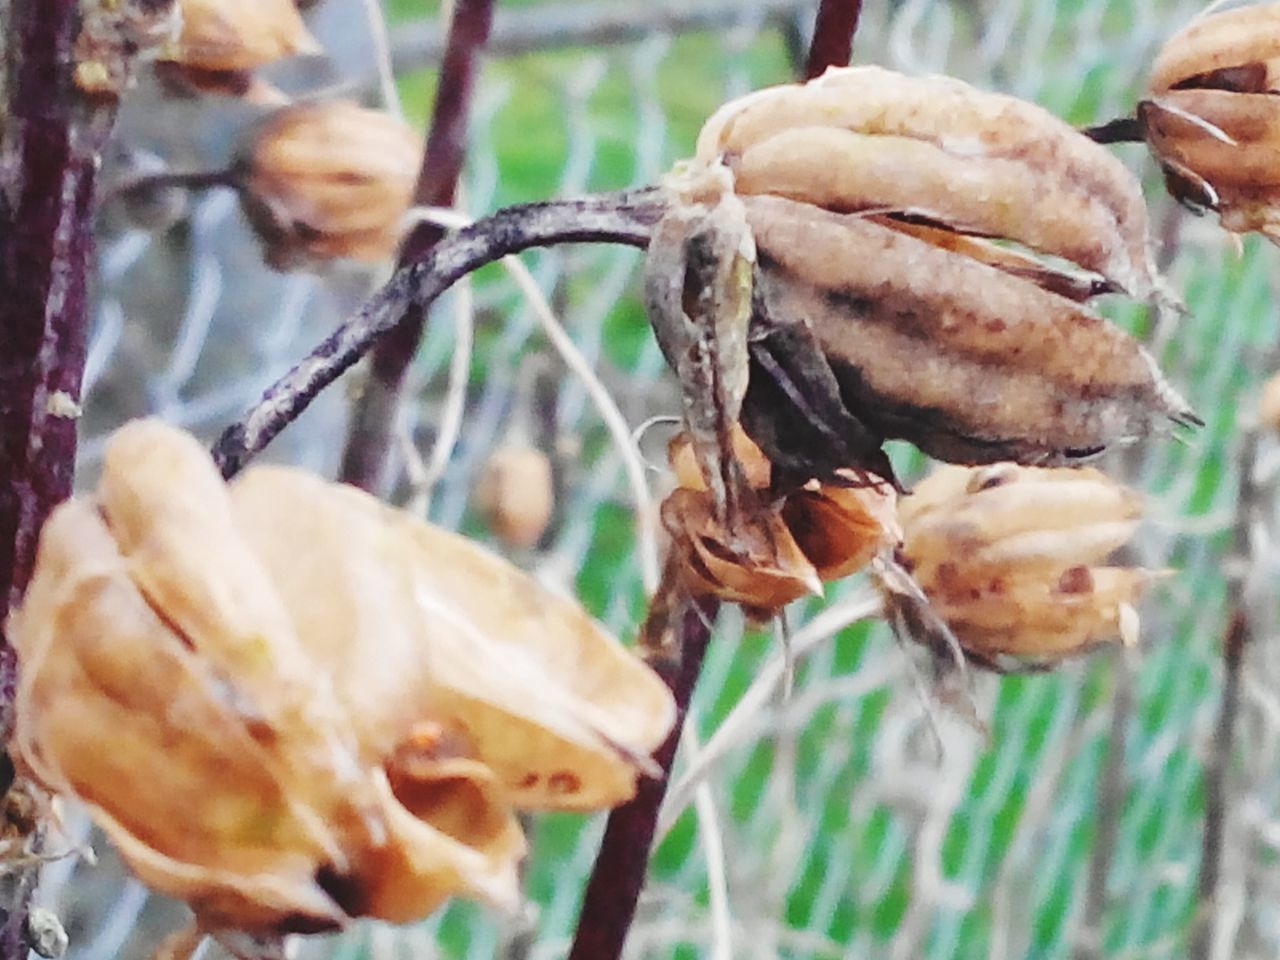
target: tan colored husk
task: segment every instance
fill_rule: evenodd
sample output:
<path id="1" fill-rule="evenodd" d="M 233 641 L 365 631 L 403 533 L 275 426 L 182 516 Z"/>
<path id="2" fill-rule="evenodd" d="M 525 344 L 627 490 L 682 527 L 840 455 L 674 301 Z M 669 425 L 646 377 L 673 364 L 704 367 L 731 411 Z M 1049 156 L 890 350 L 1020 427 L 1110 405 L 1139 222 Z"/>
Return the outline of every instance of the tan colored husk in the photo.
<path id="1" fill-rule="evenodd" d="M 821 580 L 830 581 L 845 577 L 863 568 L 878 555 L 893 548 L 901 539 L 901 531 L 896 518 L 896 493 L 886 485 L 850 487 L 814 483 L 788 496 L 781 506 L 782 518 L 804 555 L 814 566 Z"/>
<path id="2" fill-rule="evenodd" d="M 183 27 L 177 40 L 163 55 L 165 59 L 205 70 L 224 71 L 250 70 L 289 56 L 321 53 L 322 49 L 307 29 L 293 0 L 179 0 Z"/>
<path id="3" fill-rule="evenodd" d="M 97 500 L 72 500 L 57 509 L 43 529 L 32 585 L 7 627 L 22 663 L 14 744 L 20 764 L 53 790 L 78 794 L 144 882 L 191 904 L 203 928 L 269 933 L 330 928 L 362 914 L 400 922 L 419 918 L 456 893 L 511 907 L 517 898 L 516 867 L 525 847 L 512 805 L 577 809 L 630 797 L 643 756 L 665 736 L 674 712 L 665 687 L 569 601 L 545 595 L 522 573 L 465 541 L 402 516 L 361 493 L 278 467 L 251 470 L 228 493 L 208 456 L 192 438 L 153 421 L 123 427 L 109 442 Z"/>
<path id="4" fill-rule="evenodd" d="M 291 105 L 275 112 L 258 128 L 241 154 L 242 197 L 247 215 L 263 243 L 269 263 L 281 268 L 311 261 L 346 257 L 375 262 L 393 256 L 402 234 L 417 178 L 421 152 L 421 139 L 400 119 L 344 100 Z"/>
<path id="5" fill-rule="evenodd" d="M 833 69 L 810 83 L 770 88 L 728 103 L 708 120 L 698 138 L 697 159 L 708 164 L 720 158 L 741 177 L 740 191 L 763 193 L 785 192 L 839 211 L 884 209 L 923 213 L 949 227 L 1016 240 L 1045 253 L 1060 256 L 1101 275 L 1135 297 L 1153 297 L 1157 288 L 1149 256 L 1146 211 L 1138 181 L 1118 159 L 1043 108 L 1012 97 L 983 91 L 946 77 L 909 77 L 876 67 Z"/>
<path id="6" fill-rule="evenodd" d="M 389 722 L 398 732 L 419 706 L 463 741 L 474 757 L 495 771 L 518 807 L 588 810 L 621 802 L 633 795 L 639 765 L 663 740 L 675 717 L 670 695 L 658 677 L 609 636 L 574 602 L 547 594 L 529 576 L 465 538 L 413 520 L 354 488 L 328 484 L 300 471 L 260 467 L 235 482 L 232 495 L 240 528 L 266 567 L 300 633 L 326 646 L 316 652 L 340 684 L 339 693 L 366 726 Z M 386 662 L 355 662 L 362 654 L 344 647 L 347 629 L 379 639 Z M 329 563 L 305 564 L 287 545 L 308 533 L 331 540 L 330 549 L 318 551 Z M 364 567 L 397 573 L 375 586 Z M 365 584 L 365 590 L 353 592 L 342 584 Z"/>
<path id="7" fill-rule="evenodd" d="M 1198 17 L 1166 42 L 1153 65 L 1149 82 L 1151 92 L 1159 94 L 1199 77 L 1251 64 L 1261 64 L 1266 66 L 1263 89 L 1275 90 L 1280 74 L 1280 3 L 1271 2 L 1251 5 Z"/>
<path id="8" fill-rule="evenodd" d="M 806 319 L 835 370 L 852 369 L 868 421 L 889 436 L 903 436 L 940 458 L 971 463 L 1003 459 L 1054 461 L 1077 451 L 1089 451 L 1144 435 L 1158 420 L 1191 418 L 1190 410 L 1162 378 L 1150 356 L 1130 336 L 1080 305 L 1019 277 L 855 215 L 841 215 L 778 197 L 744 198 L 762 263 L 758 278 L 772 317 Z"/>
<path id="9" fill-rule="evenodd" d="M 935 609 L 964 647 L 987 658 L 996 655 L 1051 659 L 1082 652 L 1098 644 L 1120 638 L 1122 610 L 1135 602 L 1157 573 L 1148 570 L 1097 565 L 1129 540 L 1136 526 L 1141 505 L 1133 493 L 1096 470 L 1045 469 L 1002 464 L 979 469 L 948 466 L 938 469 L 903 500 L 900 516 L 904 531 L 903 558 Z"/>
<path id="10" fill-rule="evenodd" d="M 1268 379 L 1263 387 L 1258 404 L 1258 419 L 1262 426 L 1273 431 L 1280 431 L 1280 374 L 1275 374 Z"/>
<path id="11" fill-rule="evenodd" d="M 535 448 L 523 446 L 505 446 L 495 451 L 482 468 L 475 492 L 475 505 L 492 532 L 510 549 L 527 549 L 536 545 L 550 523 L 555 505 L 552 465 L 546 454 Z"/>

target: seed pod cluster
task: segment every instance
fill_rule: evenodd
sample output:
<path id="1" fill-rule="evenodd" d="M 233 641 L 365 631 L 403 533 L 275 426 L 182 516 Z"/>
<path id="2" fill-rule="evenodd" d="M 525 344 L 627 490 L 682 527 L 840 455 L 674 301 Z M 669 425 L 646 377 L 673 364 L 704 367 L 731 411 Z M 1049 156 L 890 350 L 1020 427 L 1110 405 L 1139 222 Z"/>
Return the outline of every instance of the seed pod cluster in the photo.
<path id="1" fill-rule="evenodd" d="M 878 554 L 893 550 L 901 536 L 895 517 L 896 494 L 887 484 L 865 486 L 849 473 L 824 484 L 814 480 L 777 497 L 770 494 L 772 468 L 759 449 L 739 427 L 733 431 L 734 453 L 752 490 L 757 493 L 761 511 L 752 529 L 762 537 L 759 543 L 740 533 L 736 538 L 715 515 L 713 499 L 705 483 L 688 436 L 680 433 L 670 443 L 669 456 L 678 486 L 663 503 L 662 517 L 675 549 L 683 558 L 682 570 L 686 589 L 694 595 L 706 595 L 741 604 L 752 617 L 765 619 L 794 599 L 821 591 L 821 583 L 845 577 L 867 565 Z"/>
<path id="2" fill-rule="evenodd" d="M 905 438 L 937 458 L 971 465 L 1009 460 L 1033 464 L 1069 464 L 1148 434 L 1167 420 L 1188 425 L 1197 419 L 1137 342 L 1092 311 L 1087 300 L 1113 290 L 1166 306 L 1170 303 L 1151 264 L 1146 214 L 1139 184 L 1121 163 L 1100 146 L 1037 106 L 941 77 L 912 78 L 874 67 L 833 69 L 815 81 L 756 92 L 722 107 L 701 130 L 695 163 L 727 168 L 743 201 L 756 252 L 750 344 L 750 376 L 740 420 L 771 462 L 802 482 L 853 467 L 889 476 L 879 445 L 885 438 Z"/>
<path id="3" fill-rule="evenodd" d="M 1161 166 L 1170 194 L 1195 210 L 1216 212 L 1224 228 L 1235 233 L 1259 231 L 1273 241 L 1280 241 L 1280 109 L 1275 94 L 1280 91 L 1280 3 L 1270 2 L 1200 16 L 1167 42 L 1153 65 L 1146 98 L 1139 104 L 1138 119 L 1148 145 Z"/>
<path id="4" fill-rule="evenodd" d="M 1053 662 L 1118 638 L 1132 642 L 1131 608 L 1156 574 L 1148 570 L 1102 564 L 1132 536 L 1141 514 L 1141 503 L 1133 493 L 1094 469 L 1049 469 L 1003 464 L 973 469 L 945 465 L 919 484 L 913 493 L 902 500 L 899 513 L 904 535 L 901 560 L 919 583 L 938 616 L 947 623 L 967 654 L 980 663 L 998 667 L 1005 656 L 1021 661 Z"/>
<path id="5" fill-rule="evenodd" d="M 153 421 L 128 424 L 110 441 L 97 496 L 61 505 L 43 529 L 33 581 L 7 629 L 22 662 L 14 746 L 21 766 L 50 789 L 78 795 L 139 876 L 155 889 L 190 902 L 203 928 L 262 934 L 335 928 L 360 915 L 402 922 L 421 917 L 455 893 L 509 906 L 517 896 L 516 866 L 525 849 L 514 809 L 593 809 L 623 802 L 674 719 L 670 696 L 657 676 L 613 641 L 575 603 L 548 595 L 523 573 L 464 539 L 401 515 L 361 492 L 285 468 L 256 468 L 227 488 L 195 440 Z"/>
<path id="6" fill-rule="evenodd" d="M 400 239 L 405 215 L 410 207 L 421 155 L 421 139 L 400 119 L 346 100 L 295 104 L 276 110 L 252 131 L 237 163 L 244 211 L 263 245 L 266 261 L 279 269 L 340 257 L 374 261 L 392 257 Z"/>

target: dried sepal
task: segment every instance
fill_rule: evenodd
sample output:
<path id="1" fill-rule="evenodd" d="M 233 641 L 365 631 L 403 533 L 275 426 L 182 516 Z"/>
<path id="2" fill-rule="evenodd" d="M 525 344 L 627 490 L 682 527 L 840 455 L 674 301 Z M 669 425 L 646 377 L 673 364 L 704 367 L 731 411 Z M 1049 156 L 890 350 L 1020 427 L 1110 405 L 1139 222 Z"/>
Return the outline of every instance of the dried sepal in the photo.
<path id="1" fill-rule="evenodd" d="M 814 566 L 821 581 L 831 581 L 845 577 L 863 568 L 881 553 L 891 550 L 901 540 L 901 531 L 896 518 L 897 494 L 885 484 L 861 485 L 856 477 L 848 474 L 844 478 L 849 486 L 813 482 L 784 498 L 781 507 L 782 519 L 804 555 Z"/>
<path id="2" fill-rule="evenodd" d="M 404 122 L 388 114 L 343 100 L 292 105 L 276 111 L 257 127 L 239 158 L 244 211 L 262 242 L 268 262 L 279 269 L 341 257 L 375 261 L 392 257 L 401 237 L 417 177 L 421 151 L 420 139 Z"/>
<path id="3" fill-rule="evenodd" d="M 982 663 L 997 664 L 1002 656 L 1051 662 L 1124 637 L 1126 613 L 1157 574 L 1148 570 L 1103 565 L 1104 560 L 1127 542 L 1138 522 L 1140 503 L 1134 494 L 1095 470 L 1044 469 L 1001 464 L 979 469 L 944 467 L 919 484 L 900 512 L 904 533 L 902 561 L 921 586 L 931 606 L 969 654 Z"/>
<path id="4" fill-rule="evenodd" d="M 1137 180 L 1113 155 L 1040 107 L 1009 96 L 986 92 L 946 77 L 908 77 L 876 67 L 834 69 L 809 83 L 762 90 L 725 105 L 706 123 L 698 139 L 697 156 L 705 164 L 721 159 L 735 173 L 740 193 L 784 195 L 840 212 L 900 213 L 921 216 L 957 231 L 1008 239 L 1076 263 L 1136 297 L 1155 297 L 1158 287 L 1148 253 L 1149 243 L 1145 207 Z"/>
<path id="5" fill-rule="evenodd" d="M 1075 460 L 1145 434 L 1159 421 L 1196 422 L 1188 406 L 1163 379 L 1150 356 L 1131 337 L 1084 307 L 1019 277 L 855 215 L 841 215 L 777 197 L 748 197 L 745 201 L 761 261 L 758 277 L 760 296 L 772 323 L 803 323 L 812 330 L 854 416 L 881 436 L 908 439 L 936 458 L 979 464 L 1003 459 L 1047 463 Z"/>
<path id="6" fill-rule="evenodd" d="M 1152 68 L 1147 98 L 1138 105 L 1138 121 L 1150 150 L 1161 166 L 1169 193 L 1193 210 L 1217 212 L 1224 228 L 1235 233 L 1259 231 L 1275 242 L 1280 239 L 1280 181 L 1275 161 L 1280 144 L 1280 111 L 1274 95 L 1280 87 L 1280 3 L 1267 3 L 1219 12 L 1198 18 L 1167 42 Z"/>
<path id="7" fill-rule="evenodd" d="M 322 49 L 308 31 L 293 0 L 180 0 L 182 26 L 178 39 L 164 52 L 163 59 L 205 71 L 235 71 L 250 70 L 289 56 L 320 53 Z"/>
<path id="8" fill-rule="evenodd" d="M 665 736 L 674 712 L 664 687 L 569 601 L 547 596 L 520 572 L 465 541 L 403 517 L 362 494 L 283 469 L 251 471 L 228 493 L 206 453 L 190 437 L 152 422 L 124 427 L 109 443 L 97 499 L 64 503 L 44 526 L 32 585 L 7 627 L 22 661 L 14 744 L 23 767 L 52 789 L 78 794 L 144 882 L 190 903 L 205 929 L 271 934 L 338 927 L 354 916 L 414 920 L 457 893 L 509 906 L 517 897 L 516 867 L 525 846 L 512 806 L 574 808 L 629 797 L 644 754 Z M 530 784 L 519 777 L 543 769 L 562 773 L 561 782 Z"/>

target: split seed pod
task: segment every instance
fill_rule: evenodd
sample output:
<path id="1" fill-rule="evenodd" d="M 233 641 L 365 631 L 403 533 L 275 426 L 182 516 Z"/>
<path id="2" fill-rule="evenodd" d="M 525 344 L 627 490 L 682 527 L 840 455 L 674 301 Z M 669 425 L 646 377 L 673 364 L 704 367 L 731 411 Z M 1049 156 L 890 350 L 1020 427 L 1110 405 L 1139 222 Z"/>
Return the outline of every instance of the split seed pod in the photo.
<path id="1" fill-rule="evenodd" d="M 417 178 L 421 149 L 420 139 L 404 122 L 384 112 L 367 109 L 345 100 L 291 105 L 272 113 L 256 130 L 238 160 L 243 208 L 264 247 L 267 262 L 279 269 L 341 257 L 372 261 L 391 258 L 399 242 Z"/>
<path id="2" fill-rule="evenodd" d="M 768 88 L 728 103 L 712 116 L 698 137 L 697 156 L 702 163 L 724 162 L 733 172 L 739 193 L 781 196 L 839 212 L 882 212 L 922 218 L 961 233 L 1004 238 L 1074 263 L 1134 297 L 1150 298 L 1158 291 L 1151 263 L 1145 206 L 1138 181 L 1116 157 L 1047 111 L 1018 98 L 982 91 L 947 77 L 909 77 L 876 67 L 833 69 L 809 83 Z"/>
<path id="3" fill-rule="evenodd" d="M 1149 570 L 1101 565 L 1131 537 L 1142 508 L 1135 494 L 1093 469 L 1045 469 L 999 464 L 977 470 L 948 466 L 937 470 L 902 501 L 900 512 L 904 535 L 902 558 L 942 620 L 947 623 L 966 652 L 981 663 L 998 665 L 1001 657 L 1052 662 L 1117 638 L 1132 642 L 1131 607 L 1156 574 Z"/>
<path id="4" fill-rule="evenodd" d="M 1259 231 L 1276 243 L 1280 238 L 1280 108 L 1275 95 L 1280 91 L 1280 2 L 1238 8 L 1198 18 L 1168 41 L 1152 68 L 1147 97 L 1139 106 L 1138 117 L 1147 143 L 1163 171 L 1170 194 L 1193 209 L 1216 211 L 1224 228 L 1235 233 Z"/>
<path id="5" fill-rule="evenodd" d="M 520 572 L 462 539 L 403 517 L 363 494 L 283 468 L 252 470 L 228 490 L 201 446 L 176 430 L 145 420 L 122 428 L 110 442 L 96 499 L 70 501 L 56 510 L 43 530 L 32 585 L 7 628 L 22 662 L 15 742 L 20 763 L 49 788 L 78 795 L 145 883 L 190 903 L 204 928 L 266 934 L 338 927 L 355 915 L 410 921 L 456 893 L 510 906 L 517 897 L 516 866 L 525 848 L 512 805 L 574 809 L 619 802 L 631 795 L 641 759 L 666 735 L 673 710 L 664 686 L 569 601 L 548 597 Z M 536 678 L 523 689 L 514 677 Z"/>
<path id="6" fill-rule="evenodd" d="M 179 36 L 162 59 L 202 71 L 238 71 L 251 70 L 290 56 L 319 53 L 321 49 L 306 27 L 293 0 L 180 0 L 182 27 Z"/>

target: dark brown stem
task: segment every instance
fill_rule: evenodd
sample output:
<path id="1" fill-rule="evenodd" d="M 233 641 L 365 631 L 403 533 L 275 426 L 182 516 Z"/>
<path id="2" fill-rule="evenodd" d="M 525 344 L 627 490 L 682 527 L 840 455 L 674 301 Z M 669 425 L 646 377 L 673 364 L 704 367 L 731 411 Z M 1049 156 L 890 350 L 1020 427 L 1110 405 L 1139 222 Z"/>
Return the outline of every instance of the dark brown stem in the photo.
<path id="1" fill-rule="evenodd" d="M 1228 593 L 1230 615 L 1223 641 L 1224 686 L 1218 721 L 1205 768 L 1205 818 L 1197 892 L 1197 910 L 1192 924 L 1188 960 L 1208 960 L 1212 956 L 1218 913 L 1216 902 L 1220 886 L 1223 849 L 1230 811 L 1229 781 L 1241 699 L 1241 687 L 1245 655 L 1252 633 L 1245 592 L 1247 572 L 1251 567 L 1250 528 L 1257 511 L 1258 489 L 1254 476 L 1257 457 L 1258 433 L 1254 428 L 1244 435 L 1240 459 L 1240 474 L 1230 569 L 1238 571 L 1228 579 Z"/>
<path id="2" fill-rule="evenodd" d="M 93 202 L 99 155 L 115 117 L 115 98 L 106 95 L 90 99 L 74 85 L 81 14 L 110 29 L 118 10 L 72 0 L 0 0 L 0 22 L 4 25 L 0 66 L 0 413 L 0 623 L 19 602 L 32 571 L 39 531 L 50 511 L 70 494 L 76 453 L 76 413 L 84 364 L 88 310 L 87 281 L 93 249 Z M 0 878 L 0 960 L 26 958 L 25 921 L 36 870 L 11 864 Z M 0 647 L 0 734 L 7 738 L 12 728 L 12 700 L 18 672 L 14 651 L 6 640 Z M 128 12 L 143 17 L 163 10 L 163 1 L 133 0 Z M 94 62 L 99 77 L 128 62 Z"/>
<path id="3" fill-rule="evenodd" d="M 350 318 L 287 374 L 264 392 L 263 398 L 238 421 L 226 429 L 213 448 L 214 457 L 225 477 L 233 475 L 309 405 L 318 393 L 359 360 L 384 335 L 395 326 L 410 308 L 423 310 L 462 276 L 503 256 L 535 247 L 578 242 L 616 243 L 646 248 L 652 227 L 664 211 L 664 200 L 656 188 L 510 207 L 446 236 L 419 261 L 402 268 Z"/>
<path id="4" fill-rule="evenodd" d="M 240 173 L 236 168 L 217 170 L 183 171 L 167 171 L 142 175 L 125 180 L 104 191 L 99 201 L 100 206 L 120 200 L 129 198 L 130 194 L 169 188 L 200 190 L 222 187 L 236 188 L 240 181 Z"/>
<path id="5" fill-rule="evenodd" d="M 821 0 L 815 20 L 814 30 L 805 65 L 804 79 L 812 79 L 818 77 L 830 67 L 843 67 L 850 63 L 853 39 L 861 11 L 861 0 Z"/>
<path id="6" fill-rule="evenodd" d="M 465 154 L 469 109 L 480 56 L 492 25 L 492 0 L 455 0 L 437 92 L 414 198 L 416 206 L 449 207 L 454 203 Z M 370 491 L 379 488 L 385 470 L 408 368 L 417 352 L 424 331 L 425 311 L 412 308 L 372 351 L 369 377 L 355 405 L 340 470 L 341 479 Z M 411 231 L 401 251 L 400 266 L 419 260 L 444 236 L 444 228 L 424 220 Z"/>
<path id="7" fill-rule="evenodd" d="M 1144 138 L 1139 121 L 1133 117 L 1117 118 L 1098 125 L 1080 129 L 1082 133 L 1100 144 L 1110 144 L 1136 142 L 1142 142 Z"/>
<path id="8" fill-rule="evenodd" d="M 640 780 L 635 798 L 611 812 L 586 889 L 575 939 L 567 960 L 618 960 L 634 918 L 647 870 L 659 812 L 667 788 L 686 713 L 704 658 L 718 606 L 713 600 L 688 598 L 680 589 L 674 571 L 675 558 L 669 558 L 663 581 L 641 631 L 641 644 L 650 662 L 672 691 L 678 711 L 675 727 L 654 756 L 663 777 Z"/>

